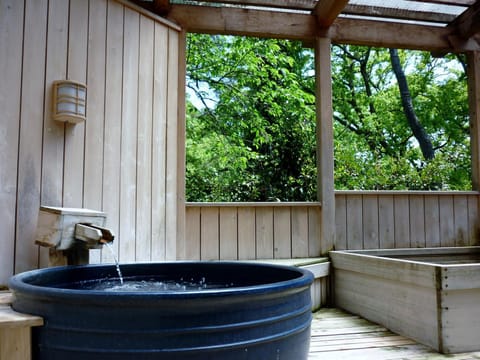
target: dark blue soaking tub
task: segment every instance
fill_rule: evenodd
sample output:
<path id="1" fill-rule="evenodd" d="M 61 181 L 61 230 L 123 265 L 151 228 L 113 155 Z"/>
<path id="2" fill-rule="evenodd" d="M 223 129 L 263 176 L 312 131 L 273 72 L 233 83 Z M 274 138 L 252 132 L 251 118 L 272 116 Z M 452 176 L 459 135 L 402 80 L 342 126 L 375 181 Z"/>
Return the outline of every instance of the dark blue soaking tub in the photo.
<path id="1" fill-rule="evenodd" d="M 311 314 L 310 286 L 314 278 L 310 272 L 293 267 L 237 262 L 172 262 L 168 263 L 131 264 L 121 266 L 125 284 L 121 287 L 114 265 L 69 266 L 36 270 L 19 274 L 11 278 L 10 287 L 14 295 L 12 306 L 16 311 L 43 316 L 45 325 L 33 329 L 33 358 L 43 360 L 168 359 L 209 359 L 302 360 L 307 359 L 309 349 Z"/>

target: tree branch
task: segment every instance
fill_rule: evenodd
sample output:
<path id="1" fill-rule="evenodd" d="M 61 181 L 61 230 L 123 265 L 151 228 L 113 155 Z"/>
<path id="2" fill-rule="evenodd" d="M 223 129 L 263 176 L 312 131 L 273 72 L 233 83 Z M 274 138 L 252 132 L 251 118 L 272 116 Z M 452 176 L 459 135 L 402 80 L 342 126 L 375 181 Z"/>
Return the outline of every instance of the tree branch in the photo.
<path id="1" fill-rule="evenodd" d="M 423 156 L 427 161 L 433 159 L 435 154 L 432 143 L 427 133 L 417 117 L 414 109 L 410 91 L 408 85 L 405 74 L 401 65 L 397 49 L 389 49 L 392 67 L 397 79 L 403 108 L 408 123 L 415 137 L 419 143 Z"/>

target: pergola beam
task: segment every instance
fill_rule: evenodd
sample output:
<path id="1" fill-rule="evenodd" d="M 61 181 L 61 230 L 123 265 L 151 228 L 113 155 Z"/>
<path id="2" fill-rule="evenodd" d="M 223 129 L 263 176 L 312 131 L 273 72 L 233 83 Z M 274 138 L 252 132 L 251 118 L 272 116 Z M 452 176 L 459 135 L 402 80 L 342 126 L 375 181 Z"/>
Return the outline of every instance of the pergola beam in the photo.
<path id="1" fill-rule="evenodd" d="M 327 29 L 323 29 L 318 26 L 316 16 L 307 14 L 295 14 L 282 12 L 235 8 L 219 8 L 203 6 L 177 5 L 172 4 L 168 18 L 178 23 L 188 32 L 216 34 L 253 36 L 261 37 L 295 39 L 313 43 L 317 36 L 329 37 L 333 43 L 339 43 L 383 47 L 403 48 L 447 53 L 452 52 L 462 52 L 466 50 L 476 50 L 469 47 L 468 49 L 462 48 L 461 42 L 457 47 L 449 42 L 448 38 L 455 34 L 454 28 L 354 19 L 349 19 L 340 17 Z"/>
<path id="2" fill-rule="evenodd" d="M 480 0 L 478 0 L 471 6 L 454 21 L 450 26 L 456 28 L 460 36 L 467 39 L 480 32 Z"/>
<path id="3" fill-rule="evenodd" d="M 276 8 L 282 8 L 298 10 L 310 11 L 314 8 L 315 4 L 315 0 L 285 0 L 281 1 L 275 0 L 216 0 L 205 0 L 202 2 L 209 3 L 213 3 L 230 4 L 240 6 L 254 6 Z"/>
<path id="4" fill-rule="evenodd" d="M 318 25 L 322 28 L 328 28 L 336 20 L 338 16 L 343 10 L 348 3 L 348 0 L 319 0 L 314 8 L 313 13 L 317 17 Z"/>
<path id="5" fill-rule="evenodd" d="M 446 5 L 461 6 L 468 6 L 472 5 L 475 1 L 476 0 L 424 0 L 418 1 L 420 0 L 406 0 L 408 1 L 417 2 L 430 3 Z"/>
<path id="6" fill-rule="evenodd" d="M 170 0 L 154 0 L 153 2 L 153 6 L 154 12 L 160 15 L 166 15 L 170 11 L 171 3 L 170 5 Z"/>
<path id="7" fill-rule="evenodd" d="M 316 20 L 314 16 L 301 14 L 295 14 L 282 12 L 235 8 L 212 7 L 204 6 L 177 5 L 173 4 L 170 12 L 168 18 L 179 24 L 184 29 L 188 32 L 199 33 L 231 35 L 241 35 L 274 38 L 282 38 L 302 40 L 313 40 L 316 29 Z"/>
<path id="8" fill-rule="evenodd" d="M 436 23 L 442 23 L 446 24 L 451 22 L 455 19 L 455 15 L 443 13 L 438 11 L 417 11 L 413 12 L 408 9 L 394 8 L 380 4 L 378 5 L 367 5 L 349 4 L 344 8 L 343 14 L 349 14 L 374 17 L 377 18 L 402 19 L 406 20 L 425 21 Z"/>

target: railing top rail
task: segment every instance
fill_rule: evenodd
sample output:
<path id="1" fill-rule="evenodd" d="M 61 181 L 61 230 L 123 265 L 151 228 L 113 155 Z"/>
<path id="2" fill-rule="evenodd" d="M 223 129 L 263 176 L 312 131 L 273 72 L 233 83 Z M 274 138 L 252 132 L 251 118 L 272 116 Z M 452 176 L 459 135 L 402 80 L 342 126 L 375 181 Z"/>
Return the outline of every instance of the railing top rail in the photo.
<path id="1" fill-rule="evenodd" d="M 322 203 L 318 202 L 187 202 L 186 205 L 188 207 L 320 207 Z"/>
<path id="2" fill-rule="evenodd" d="M 480 192 L 476 191 L 423 191 L 401 190 L 335 190 L 335 195 L 400 195 L 423 195 L 440 196 L 444 195 L 448 196 L 457 195 L 480 195 Z"/>

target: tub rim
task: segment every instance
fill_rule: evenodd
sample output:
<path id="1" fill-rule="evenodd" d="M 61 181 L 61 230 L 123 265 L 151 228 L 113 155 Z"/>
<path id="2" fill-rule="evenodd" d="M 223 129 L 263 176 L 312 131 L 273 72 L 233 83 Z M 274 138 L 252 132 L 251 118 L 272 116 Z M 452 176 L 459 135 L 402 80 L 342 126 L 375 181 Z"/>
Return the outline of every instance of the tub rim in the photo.
<path id="1" fill-rule="evenodd" d="M 32 270 L 20 273 L 11 277 L 8 284 L 13 293 L 14 299 L 19 296 L 34 297 L 38 299 L 55 299 L 60 301 L 93 302 L 105 300 L 119 299 L 119 301 L 132 302 L 155 300 L 163 299 L 167 301 L 203 299 L 242 296 L 268 296 L 272 294 L 296 292 L 303 291 L 313 283 L 314 277 L 309 270 L 287 265 L 237 261 L 223 261 L 178 261 L 130 263 L 120 264 L 122 271 L 133 267 L 137 268 L 162 267 L 177 267 L 190 266 L 212 268 L 213 266 L 243 269 L 247 267 L 260 269 L 265 268 L 283 273 L 291 272 L 299 275 L 290 279 L 256 284 L 217 289 L 187 290 L 179 292 L 155 291 L 134 291 L 108 292 L 101 290 L 73 289 L 50 286 L 46 283 L 42 284 L 32 284 L 39 276 L 52 275 L 70 271 L 82 273 L 88 273 L 97 270 L 106 270 L 110 273 L 116 273 L 115 263 L 94 264 L 75 266 L 62 266 Z M 149 276 L 148 271 L 143 276 Z"/>

